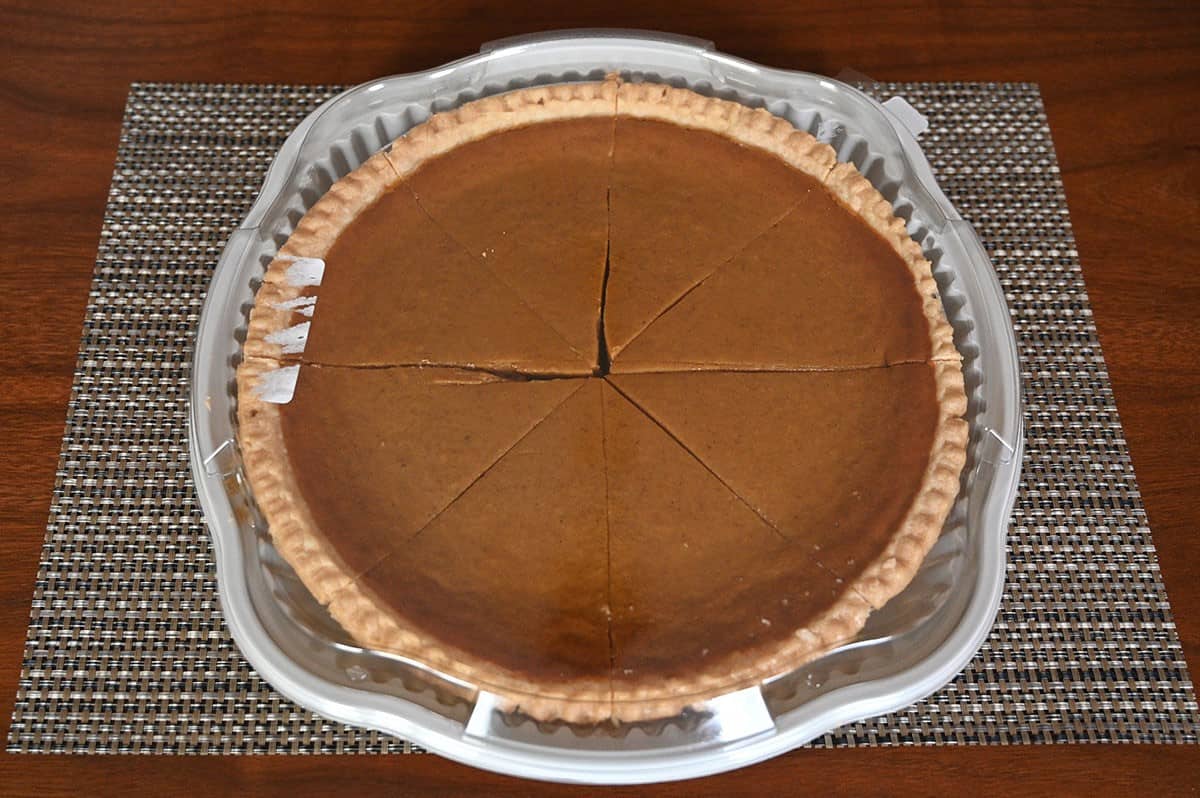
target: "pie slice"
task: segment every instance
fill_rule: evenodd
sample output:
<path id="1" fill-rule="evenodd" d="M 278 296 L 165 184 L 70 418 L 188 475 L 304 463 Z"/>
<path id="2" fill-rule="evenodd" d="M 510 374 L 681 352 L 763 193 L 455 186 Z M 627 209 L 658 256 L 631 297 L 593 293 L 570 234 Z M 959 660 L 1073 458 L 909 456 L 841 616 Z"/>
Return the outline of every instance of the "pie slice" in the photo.
<path id="1" fill-rule="evenodd" d="M 919 363 L 886 368 L 837 372 L 732 373 L 712 372 L 646 374 L 610 377 L 614 384 L 662 425 L 780 534 L 804 549 L 878 607 L 906 586 L 936 539 L 958 488 L 958 475 L 964 462 L 967 426 L 961 417 L 967 405 L 958 363 Z"/>
<path id="2" fill-rule="evenodd" d="M 604 457 L 599 381 L 571 382 L 573 394 L 412 539 L 335 597 L 329 609 L 342 625 L 367 646 L 411 656 L 499 694 L 514 709 L 542 717 L 548 705 L 570 720 L 594 720 L 609 717 L 609 657 Z"/>
<path id="3" fill-rule="evenodd" d="M 569 119 L 515 128 L 458 146 L 451 157 L 439 157 L 426 162 L 405 179 L 420 203 L 451 236 L 480 258 L 502 281 L 516 289 L 529 306 L 557 330 L 579 352 L 595 352 L 608 239 L 607 200 L 613 125 L 610 105 L 608 116 Z"/>
<path id="4" fill-rule="evenodd" d="M 605 321 L 606 340 L 613 358 L 664 310 L 717 267 L 774 224 L 804 196 L 819 189 L 819 181 L 836 163 L 832 149 L 767 112 L 669 87 L 646 84 L 623 84 L 619 90 L 610 200 L 610 264 Z"/>
<path id="5" fill-rule="evenodd" d="M 336 185 L 307 213 L 268 270 L 252 311 L 246 346 L 246 355 L 329 365 L 452 365 L 538 373 L 589 374 L 594 366 L 595 352 L 578 352 L 516 294 L 431 220 L 382 156 L 377 156 Z"/>
<path id="6" fill-rule="evenodd" d="M 476 372 L 433 368 L 360 369 L 301 366 L 293 397 L 286 404 L 265 401 L 260 392 L 277 366 L 269 361 L 247 361 L 239 371 L 238 413 L 246 471 L 259 506 L 270 522 L 273 541 L 321 603 L 410 538 L 463 492 L 580 386 L 580 381 L 507 381 Z"/>
<path id="7" fill-rule="evenodd" d="M 866 603 L 831 573 L 819 567 L 804 548 L 786 540 L 645 413 L 605 385 L 605 428 L 611 573 L 614 718 L 627 721 L 669 716 L 703 699 L 757 683 L 770 674 L 796 667 L 857 633 L 868 611 Z"/>

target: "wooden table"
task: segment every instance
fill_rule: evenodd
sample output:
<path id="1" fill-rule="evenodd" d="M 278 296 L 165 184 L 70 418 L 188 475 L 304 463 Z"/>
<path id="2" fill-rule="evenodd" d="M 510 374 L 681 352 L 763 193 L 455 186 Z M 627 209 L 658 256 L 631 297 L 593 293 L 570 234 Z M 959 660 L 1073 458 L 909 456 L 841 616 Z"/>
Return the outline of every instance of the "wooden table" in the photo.
<path id="1" fill-rule="evenodd" d="M 436 65 L 476 50 L 481 42 L 524 32 L 565 27 L 629 27 L 668 30 L 714 40 L 722 50 L 768 64 L 832 75 L 849 66 L 881 80 L 1037 81 L 1044 92 L 1091 300 L 1187 660 L 1200 668 L 1200 429 L 1200 63 L 1200 5 L 1190 2 L 1044 8 L 1037 2 L 868 2 L 852 12 L 833 2 L 813 11 L 785 3 L 691 2 L 504 3 L 491 10 L 476 2 L 353 2 L 327 6 L 290 0 L 261 5 L 223 0 L 101 3 L 16 0 L 0 10 L 3 73 L 0 220 L 3 242 L 0 275 L 0 671 L 0 729 L 10 716 L 81 326 L 128 84 L 134 80 L 348 84 Z M 1187 793 L 1200 784 L 1200 749 L 1189 746 L 1079 746 L 830 750 L 803 750 L 736 773 L 648 790 L 660 794 L 848 792 L 875 794 L 1009 791 L 1135 793 L 1151 775 L 1160 793 Z M 155 795 L 186 793 L 302 794 L 326 787 L 525 795 L 571 790 L 479 772 L 435 757 L 68 757 L 0 755 L 0 793 L 48 795 L 81 791 Z"/>

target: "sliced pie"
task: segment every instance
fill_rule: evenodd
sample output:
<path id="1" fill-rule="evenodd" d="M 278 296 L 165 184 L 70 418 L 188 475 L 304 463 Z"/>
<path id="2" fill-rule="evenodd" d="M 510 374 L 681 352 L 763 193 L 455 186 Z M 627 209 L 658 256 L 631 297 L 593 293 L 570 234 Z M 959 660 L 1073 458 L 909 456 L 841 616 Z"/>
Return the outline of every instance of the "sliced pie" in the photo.
<path id="1" fill-rule="evenodd" d="M 421 124 L 332 187 L 302 220 L 268 269 L 256 298 L 238 377 L 240 441 L 250 484 L 280 552 L 356 640 L 367 646 L 400 654 L 499 697 L 502 706 L 543 720 L 628 721 L 667 717 L 705 700 L 788 671 L 857 635 L 867 614 L 908 584 L 941 529 L 959 485 L 967 434 L 962 370 L 928 263 L 880 194 L 827 146 L 765 111 L 664 86 L 611 80 L 525 89 L 473 102 Z"/>

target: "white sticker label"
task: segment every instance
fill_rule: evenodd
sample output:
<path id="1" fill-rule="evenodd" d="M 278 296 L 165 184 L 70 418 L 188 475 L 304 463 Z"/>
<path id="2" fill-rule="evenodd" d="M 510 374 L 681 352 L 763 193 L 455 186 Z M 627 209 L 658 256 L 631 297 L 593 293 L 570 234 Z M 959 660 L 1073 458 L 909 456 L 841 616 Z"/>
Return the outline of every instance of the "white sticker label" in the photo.
<path id="1" fill-rule="evenodd" d="M 305 321 L 290 327 L 270 333 L 266 337 L 266 342 L 280 346 L 283 354 L 298 354 L 304 352 L 310 326 L 310 322 Z"/>
<path id="2" fill-rule="evenodd" d="M 285 281 L 292 286 L 317 286 L 321 284 L 325 267 L 324 259 L 314 258 L 295 258 L 287 256 L 281 256 L 281 258 L 291 262 L 285 273 Z"/>
<path id="3" fill-rule="evenodd" d="M 293 398 L 300 368 L 299 364 L 276 369 L 262 374 L 254 388 L 255 394 L 264 402 L 279 404 L 286 404 Z"/>
<path id="4" fill-rule="evenodd" d="M 303 296 L 293 299 L 272 304 L 276 309 L 285 310 L 290 310 L 294 312 L 305 316 L 312 317 L 317 297 L 313 296 Z"/>
<path id="5" fill-rule="evenodd" d="M 325 264 L 323 259 L 285 256 L 279 258 L 290 263 L 284 274 L 285 283 L 294 287 L 319 286 L 322 282 Z M 304 351 L 309 334 L 310 322 L 304 321 L 282 330 L 278 330 L 267 335 L 266 342 L 280 346 L 282 354 L 299 354 Z M 299 296 L 294 298 L 273 304 L 275 308 L 293 312 L 303 316 L 313 318 L 317 296 Z"/>

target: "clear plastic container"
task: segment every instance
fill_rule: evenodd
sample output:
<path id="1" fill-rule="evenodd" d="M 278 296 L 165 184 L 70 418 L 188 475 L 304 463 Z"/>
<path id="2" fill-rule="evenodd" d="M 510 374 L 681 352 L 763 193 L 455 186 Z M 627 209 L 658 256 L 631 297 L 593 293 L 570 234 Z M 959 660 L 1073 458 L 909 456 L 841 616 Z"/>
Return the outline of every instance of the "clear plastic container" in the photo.
<path id="1" fill-rule="evenodd" d="M 260 197 L 230 239 L 216 269 L 198 331 L 193 370 L 190 440 L 194 478 L 214 543 L 220 598 L 231 633 L 249 662 L 281 693 L 327 717 L 399 735 L 442 755 L 478 767 L 526 777 L 572 782 L 633 783 L 688 778 L 737 768 L 789 750 L 843 724 L 898 709 L 938 690 L 966 665 L 988 633 L 1001 599 L 1005 535 L 1017 485 L 1022 439 L 1019 376 L 1014 335 L 1000 285 L 978 238 L 938 188 L 915 139 L 924 121 L 900 100 L 881 105 L 850 85 L 815 75 L 767 68 L 717 52 L 709 42 L 624 31 L 575 31 L 505 40 L 486 45 L 479 54 L 429 71 L 379 80 L 348 90 L 320 106 L 289 136 L 267 174 Z M 971 437 L 962 490 L 939 540 L 910 586 L 871 618 L 856 640 L 815 662 L 756 687 L 719 697 L 681 717 L 606 733 L 502 715 L 489 694 L 396 656 L 362 650 L 311 597 L 273 547 L 244 480 L 236 440 L 234 378 L 252 297 L 267 264 L 306 210 L 336 181 L 401 133 L 434 113 L 485 95 L 537 84 L 596 79 L 614 70 L 629 78 L 660 81 L 766 108 L 833 145 L 841 160 L 853 161 L 894 205 L 930 258 L 964 359 Z"/>

